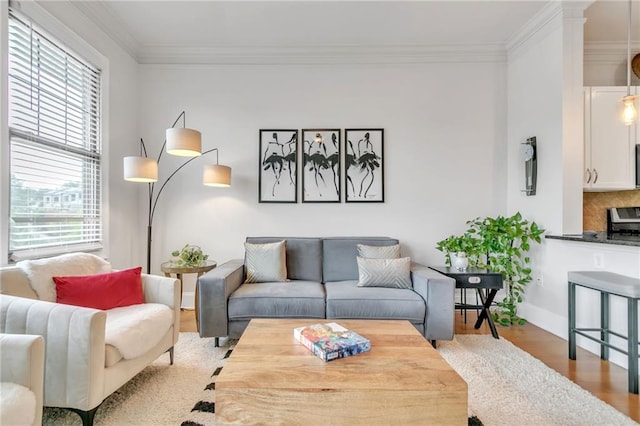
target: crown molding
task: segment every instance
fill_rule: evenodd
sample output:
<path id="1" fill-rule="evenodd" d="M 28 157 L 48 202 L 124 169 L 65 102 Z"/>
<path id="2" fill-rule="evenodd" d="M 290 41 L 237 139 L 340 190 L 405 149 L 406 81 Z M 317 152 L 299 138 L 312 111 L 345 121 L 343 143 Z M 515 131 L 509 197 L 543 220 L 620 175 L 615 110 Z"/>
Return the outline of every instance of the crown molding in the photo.
<path id="1" fill-rule="evenodd" d="M 274 47 L 222 47 L 206 46 L 194 47 L 172 46 L 142 46 L 139 51 L 138 60 L 140 64 L 203 64 L 226 65 L 251 64 L 375 64 L 449 62 L 506 62 L 505 46 L 501 44 L 479 44 L 475 45 L 465 44 L 435 44 L 429 45 L 380 46 L 324 46 Z"/>
<path id="2" fill-rule="evenodd" d="M 585 64 L 602 64 L 617 65 L 621 63 L 626 63 L 627 59 L 627 44 L 618 42 L 587 42 L 584 47 L 584 60 Z M 631 53 L 632 57 L 640 52 L 640 42 L 636 41 L 631 43 Z"/>
<path id="3" fill-rule="evenodd" d="M 506 45 L 507 55 L 510 57 L 516 56 L 522 51 L 526 49 L 529 44 L 547 35 L 557 24 L 553 23 L 560 14 L 562 10 L 560 3 L 554 2 L 549 2 L 525 24 L 518 30 L 509 37 Z"/>
<path id="4" fill-rule="evenodd" d="M 537 43 L 556 29 L 560 27 L 561 23 L 570 21 L 583 25 L 585 21 L 584 15 L 584 11 L 593 1 L 573 1 L 569 2 L 555 1 L 550 1 L 524 25 L 509 37 L 507 43 L 507 54 L 510 58 L 518 55 L 523 51 L 525 51 L 529 45 Z"/>
<path id="5" fill-rule="evenodd" d="M 127 28 L 105 3 L 97 1 L 71 1 L 67 1 L 74 6 L 112 39 L 124 50 L 135 59 L 138 60 L 138 56 L 140 49 L 140 44 Z"/>

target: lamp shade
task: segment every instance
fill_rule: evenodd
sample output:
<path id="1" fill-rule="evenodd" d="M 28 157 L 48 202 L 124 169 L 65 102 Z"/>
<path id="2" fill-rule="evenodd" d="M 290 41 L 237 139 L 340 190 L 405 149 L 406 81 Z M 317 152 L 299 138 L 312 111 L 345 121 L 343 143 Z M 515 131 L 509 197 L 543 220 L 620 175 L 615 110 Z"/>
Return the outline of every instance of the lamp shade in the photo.
<path id="1" fill-rule="evenodd" d="M 195 157 L 201 155 L 201 133 L 196 130 L 185 128 L 170 128 L 166 130 L 166 152 L 172 155 L 190 157 Z"/>
<path id="2" fill-rule="evenodd" d="M 138 156 L 129 156 L 124 158 L 124 179 L 128 181 L 137 182 L 156 182 L 158 179 L 158 165 L 156 160 L 150 158 Z"/>
<path id="3" fill-rule="evenodd" d="M 217 165 L 205 165 L 203 176 L 203 185 L 209 186 L 220 187 L 229 187 L 231 184 L 231 168 L 227 166 L 221 165 L 215 164 Z"/>

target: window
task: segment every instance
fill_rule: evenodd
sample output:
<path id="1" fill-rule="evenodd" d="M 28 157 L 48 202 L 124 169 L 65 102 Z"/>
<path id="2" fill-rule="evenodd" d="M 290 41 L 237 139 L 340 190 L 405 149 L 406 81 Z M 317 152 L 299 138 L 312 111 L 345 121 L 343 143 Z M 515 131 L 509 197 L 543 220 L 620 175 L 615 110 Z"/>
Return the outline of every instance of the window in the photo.
<path id="1" fill-rule="evenodd" d="M 11 260 L 51 253 L 102 248 L 100 107 L 101 75 L 100 70 L 75 55 L 17 11 L 9 9 L 9 60 L 8 81 L 10 154 L 9 256 Z"/>

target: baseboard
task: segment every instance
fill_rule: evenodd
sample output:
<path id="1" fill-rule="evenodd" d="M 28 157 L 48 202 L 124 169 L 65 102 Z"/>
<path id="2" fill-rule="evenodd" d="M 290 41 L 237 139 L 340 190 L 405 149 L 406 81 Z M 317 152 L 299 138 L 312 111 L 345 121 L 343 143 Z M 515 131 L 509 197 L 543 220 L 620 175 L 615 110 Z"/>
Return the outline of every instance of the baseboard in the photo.
<path id="1" fill-rule="evenodd" d="M 195 292 L 183 292 L 182 302 L 181 307 L 184 309 L 194 309 L 195 305 Z"/>
<path id="2" fill-rule="evenodd" d="M 518 308 L 519 315 L 524 318 L 530 323 L 567 341 L 568 341 L 568 318 L 540 308 L 529 303 L 523 302 Z M 578 335 L 577 340 L 578 346 L 600 357 L 600 345 Z M 626 356 L 611 349 L 609 361 L 626 369 L 628 365 L 628 360 Z M 568 355 L 568 342 L 567 344 L 567 357 Z M 582 326 L 578 323 L 578 327 Z"/>
<path id="3" fill-rule="evenodd" d="M 518 313 L 529 322 L 565 340 L 568 340 L 568 320 L 567 318 L 540 308 L 526 302 L 524 302 L 518 306 Z"/>

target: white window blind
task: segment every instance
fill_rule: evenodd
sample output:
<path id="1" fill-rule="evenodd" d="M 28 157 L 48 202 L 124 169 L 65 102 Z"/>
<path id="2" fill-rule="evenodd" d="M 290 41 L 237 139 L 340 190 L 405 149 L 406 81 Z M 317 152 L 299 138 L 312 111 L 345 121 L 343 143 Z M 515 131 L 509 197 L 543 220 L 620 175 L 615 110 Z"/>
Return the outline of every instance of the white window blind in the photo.
<path id="1" fill-rule="evenodd" d="M 39 254 L 98 249 L 102 246 L 100 107 L 100 70 L 75 55 L 19 13 L 9 9 L 9 73 L 10 188 L 9 249 L 10 259 L 14 260 Z"/>

